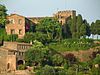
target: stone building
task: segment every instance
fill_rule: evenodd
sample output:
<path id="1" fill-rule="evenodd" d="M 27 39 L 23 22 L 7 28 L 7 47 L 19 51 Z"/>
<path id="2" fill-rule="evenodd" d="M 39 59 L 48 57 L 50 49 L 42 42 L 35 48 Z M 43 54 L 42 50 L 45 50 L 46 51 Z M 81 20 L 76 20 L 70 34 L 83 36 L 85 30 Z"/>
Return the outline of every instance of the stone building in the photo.
<path id="1" fill-rule="evenodd" d="M 42 19 L 46 17 L 27 17 L 21 16 L 17 14 L 12 14 L 8 16 L 7 15 L 8 24 L 7 22 L 5 29 L 6 27 L 6 31 L 8 35 L 13 34 L 17 34 L 19 38 L 23 38 L 26 32 L 31 30 L 34 31 L 34 26 L 40 21 L 38 20 Z M 76 17 L 76 11 L 72 10 L 68 10 L 64 11 L 59 11 L 53 15 L 54 16 L 49 18 L 57 18 L 59 22 L 63 25 L 66 23 L 69 17 L 73 18 L 74 14 Z"/>
<path id="2" fill-rule="evenodd" d="M 73 16 L 76 16 L 76 11 L 72 10 L 67 10 L 65 11 L 58 11 L 55 15 L 54 13 L 54 17 L 56 17 L 61 24 L 64 25 L 67 21 L 69 17 L 73 18 Z"/>
<path id="3" fill-rule="evenodd" d="M 23 38 L 23 36 L 24 36 L 26 32 L 30 30 L 31 26 L 34 26 L 33 22 L 32 22 L 28 19 L 23 16 L 21 16 L 17 14 L 12 14 L 8 16 L 7 17 L 7 21 L 8 21 L 5 28 L 6 28 L 6 31 L 8 35 L 13 34 L 17 34 L 19 38 Z"/>
<path id="4" fill-rule="evenodd" d="M 25 52 L 32 46 L 32 44 L 26 43 L 11 42 L 5 42 L 4 41 L 3 46 L 0 47 L 0 75 L 6 75 L 7 74 L 8 75 L 8 73 L 15 72 L 17 72 L 17 70 L 16 70 L 19 65 L 24 64 L 25 64 L 24 57 Z M 11 75 L 10 73 L 9 75 Z M 14 73 L 13 75 L 15 75 Z M 26 73 L 25 75 L 27 75 Z"/>
<path id="5" fill-rule="evenodd" d="M 8 54 L 8 50 L 3 48 L 4 47 L 0 47 L 0 75 L 7 75 L 5 73 L 13 71 L 17 70 L 16 69 L 16 56 L 14 55 L 10 55 Z"/>
<path id="6" fill-rule="evenodd" d="M 12 42 L 4 42 L 3 48 L 7 50 L 8 50 L 8 54 L 11 55 L 16 55 L 16 62 L 17 64 L 16 65 L 24 64 L 25 63 L 24 60 L 24 55 L 27 50 L 33 45 L 28 43 L 24 43 Z"/>

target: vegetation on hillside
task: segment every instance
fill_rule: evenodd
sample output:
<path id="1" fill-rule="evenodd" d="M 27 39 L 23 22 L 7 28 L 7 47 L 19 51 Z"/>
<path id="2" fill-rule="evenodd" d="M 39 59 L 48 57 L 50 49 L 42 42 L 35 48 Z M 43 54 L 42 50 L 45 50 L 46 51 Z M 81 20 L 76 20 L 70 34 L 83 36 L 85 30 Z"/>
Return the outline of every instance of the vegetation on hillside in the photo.
<path id="1" fill-rule="evenodd" d="M 29 66 L 33 67 L 32 71 L 36 72 L 36 75 L 74 75 L 100 75 L 100 48 L 98 48 L 96 52 L 95 50 L 89 58 L 91 59 L 89 61 L 85 61 L 81 62 L 74 54 L 70 53 L 69 53 L 64 56 L 61 52 L 64 51 L 73 51 L 73 50 L 77 51 L 82 50 L 86 50 L 92 47 L 99 46 L 100 46 L 100 44 L 96 44 L 94 40 L 92 39 L 87 39 L 86 36 L 88 36 L 89 38 L 90 34 L 96 35 L 94 34 L 100 35 L 100 20 L 96 20 L 95 24 L 94 21 L 90 26 L 89 24 L 85 19 L 84 20 L 80 14 L 77 16 L 73 15 L 73 18 L 69 17 L 69 18 L 66 23 L 62 26 L 58 21 L 57 19 L 48 17 L 41 19 L 37 25 L 36 26 L 34 32 L 30 30 L 30 31 L 26 33 L 23 39 L 18 39 L 18 37 L 16 34 L 8 35 L 6 34 L 5 27 L 6 19 L 5 21 L 6 13 L 6 7 L 2 5 L 0 5 L 0 40 L 11 41 L 25 42 L 29 43 L 30 41 L 34 44 L 33 45 L 30 49 L 26 51 L 25 56 L 25 64 L 23 65 L 19 65 L 18 69 L 25 69 L 25 67 Z M 98 40 L 97 40 L 95 41 L 100 41 Z"/>
<path id="2" fill-rule="evenodd" d="M 44 45 L 40 42 L 38 41 L 34 41 L 34 45 L 31 47 L 32 48 L 28 50 L 25 55 L 26 66 L 30 66 L 33 67 L 33 71 L 37 74 L 35 75 L 42 75 L 40 74 L 45 75 L 45 74 L 54 75 L 85 75 L 83 74 L 90 75 L 99 75 L 100 73 L 100 49 L 97 49 L 97 51 L 94 51 L 90 58 L 92 60 L 82 62 L 75 56 L 73 55 L 75 54 L 69 53 L 65 55 L 67 56 L 64 56 L 59 52 L 53 49 L 49 48 L 49 47 Z"/>
<path id="3" fill-rule="evenodd" d="M 6 18 L 7 12 L 6 14 L 7 10 L 5 6 L 0 4 L 0 29 L 2 26 L 3 28 L 6 22 Z"/>

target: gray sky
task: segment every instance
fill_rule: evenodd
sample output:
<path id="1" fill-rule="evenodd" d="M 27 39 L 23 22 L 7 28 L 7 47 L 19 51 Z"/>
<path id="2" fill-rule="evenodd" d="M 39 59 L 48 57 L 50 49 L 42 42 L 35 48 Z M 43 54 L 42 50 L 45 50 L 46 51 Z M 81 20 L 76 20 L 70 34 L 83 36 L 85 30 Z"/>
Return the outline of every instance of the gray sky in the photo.
<path id="1" fill-rule="evenodd" d="M 3 4 L 7 7 L 9 15 L 11 13 L 15 13 L 25 16 L 34 16 L 32 17 L 37 16 L 52 16 L 53 13 L 57 12 L 57 10 L 76 10 L 77 14 L 81 14 L 83 17 L 83 18 L 87 19 L 87 21 L 91 23 L 91 22 L 97 20 L 95 19 L 100 19 L 100 6 L 99 8 L 100 4 L 100 0 L 0 0 L 0 4 Z"/>

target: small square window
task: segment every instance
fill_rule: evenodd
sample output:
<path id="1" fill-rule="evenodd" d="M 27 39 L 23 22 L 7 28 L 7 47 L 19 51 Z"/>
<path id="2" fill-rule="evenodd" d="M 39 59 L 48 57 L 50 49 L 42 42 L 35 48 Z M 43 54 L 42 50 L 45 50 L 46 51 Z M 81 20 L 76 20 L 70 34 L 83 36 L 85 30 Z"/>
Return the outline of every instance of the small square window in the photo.
<path id="1" fill-rule="evenodd" d="M 15 30 L 13 29 L 11 29 L 11 34 L 15 34 Z"/>
<path id="2" fill-rule="evenodd" d="M 14 24 L 14 19 L 9 19 L 9 23 L 12 24 Z"/>
<path id="3" fill-rule="evenodd" d="M 20 24 L 22 24 L 22 20 L 20 18 L 18 21 L 18 24 L 22 25 Z"/>
<path id="4" fill-rule="evenodd" d="M 19 29 L 19 35 L 23 34 L 22 33 L 22 29 Z"/>

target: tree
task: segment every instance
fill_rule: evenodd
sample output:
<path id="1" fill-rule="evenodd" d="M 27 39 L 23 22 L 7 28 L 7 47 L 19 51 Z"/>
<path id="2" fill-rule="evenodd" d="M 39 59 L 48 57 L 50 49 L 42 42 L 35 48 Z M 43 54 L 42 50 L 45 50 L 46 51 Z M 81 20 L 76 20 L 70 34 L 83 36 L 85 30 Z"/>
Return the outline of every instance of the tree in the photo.
<path id="1" fill-rule="evenodd" d="M 93 39 L 93 35 L 96 34 L 95 31 L 95 26 L 94 28 L 95 24 L 93 21 L 91 24 L 91 29 L 92 37 Z"/>
<path id="2" fill-rule="evenodd" d="M 89 37 L 91 34 L 90 26 L 86 19 L 85 20 L 84 18 L 83 23 L 86 27 L 86 35 Z"/>
<path id="3" fill-rule="evenodd" d="M 76 26 L 77 30 L 77 38 L 80 38 L 81 34 L 80 35 L 81 31 L 80 29 L 82 24 L 83 24 L 83 20 L 81 15 L 79 13 L 77 17 L 77 23 L 76 21 L 77 28 Z"/>
<path id="4" fill-rule="evenodd" d="M 50 18 L 46 17 L 46 18 L 41 19 L 39 23 L 36 27 L 36 31 L 41 32 L 45 34 L 47 34 L 48 38 L 51 38 L 53 40 L 60 40 L 62 35 L 62 29 L 60 23 L 54 18 Z"/>
<path id="5" fill-rule="evenodd" d="M 3 25 L 3 28 L 6 22 L 6 17 L 7 13 L 6 12 L 7 10 L 5 6 L 0 4 L 0 26 L 2 27 Z"/>
<path id="6" fill-rule="evenodd" d="M 98 35 L 100 35 L 100 20 L 96 20 L 95 25 L 95 31 L 97 35 L 97 39 L 98 39 Z"/>
<path id="7" fill-rule="evenodd" d="M 49 52 L 49 48 L 43 45 L 42 43 L 35 40 L 33 43 L 34 43 L 32 47 L 28 50 L 26 51 L 25 56 L 26 65 L 31 66 L 33 66 L 37 64 L 38 65 L 43 66 L 42 62 L 44 61 L 48 61 L 47 57 L 49 53 L 47 52 Z"/>
<path id="8" fill-rule="evenodd" d="M 76 34 L 77 35 L 76 33 L 77 31 L 76 24 L 76 16 L 74 14 L 73 17 L 71 20 L 71 24 L 70 28 L 72 36 L 72 38 L 77 38 Z"/>
<path id="9" fill-rule="evenodd" d="M 94 36 L 95 35 L 97 34 L 97 38 L 98 40 L 98 35 L 100 35 L 100 20 L 96 20 L 95 24 L 94 22 L 92 22 L 91 27 L 91 32 Z"/>
<path id="10" fill-rule="evenodd" d="M 86 37 L 86 25 L 84 24 L 83 23 L 80 27 L 80 36 Z"/>
<path id="11" fill-rule="evenodd" d="M 27 32 L 24 37 L 23 40 L 24 42 L 28 42 L 28 44 L 31 40 L 32 42 L 34 38 L 34 33 L 32 32 Z"/>

